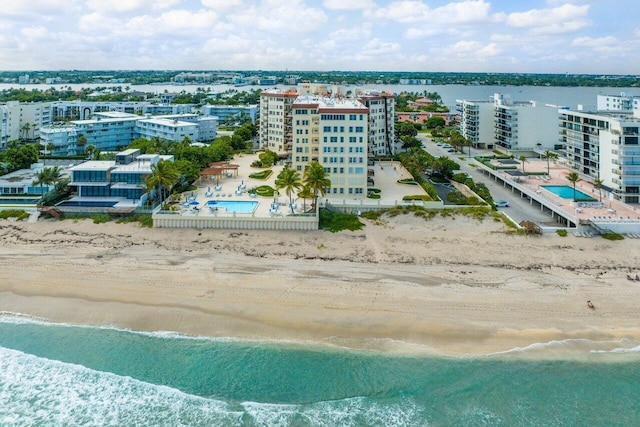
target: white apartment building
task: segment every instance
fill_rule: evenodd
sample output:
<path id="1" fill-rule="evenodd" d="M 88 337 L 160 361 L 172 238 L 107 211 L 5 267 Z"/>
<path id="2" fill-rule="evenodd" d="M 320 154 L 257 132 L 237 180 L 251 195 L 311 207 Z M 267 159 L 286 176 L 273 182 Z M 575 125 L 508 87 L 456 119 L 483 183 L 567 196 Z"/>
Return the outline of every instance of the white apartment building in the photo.
<path id="1" fill-rule="evenodd" d="M 36 140 L 40 135 L 39 129 L 43 126 L 47 126 L 51 123 L 50 108 L 50 104 L 41 102 L 27 103 L 22 103 L 18 101 L 8 101 L 0 106 L 0 148 L 6 147 L 8 141 L 21 139 L 32 140 Z"/>
<path id="2" fill-rule="evenodd" d="M 292 167 L 301 172 L 310 161 L 317 159 L 327 172 L 332 184 L 328 192 L 329 196 L 350 197 L 367 197 L 367 161 L 369 109 L 358 100 L 339 97 L 299 96 L 294 102 L 292 108 L 293 138 L 292 151 Z"/>
<path id="3" fill-rule="evenodd" d="M 145 107 L 151 104 L 148 102 L 116 102 L 106 101 L 102 102 L 98 101 L 58 101 L 51 103 L 50 110 L 51 121 L 76 120 L 87 120 L 91 118 L 97 113 L 111 111 L 132 114 L 142 114 Z"/>
<path id="4" fill-rule="evenodd" d="M 476 101 L 456 99 L 456 108 L 459 113 L 460 118 L 459 131 L 466 139 L 470 140 L 474 148 L 489 149 L 493 149 L 495 144 L 494 121 L 494 102 L 489 100 L 483 101 L 480 100 Z"/>
<path id="5" fill-rule="evenodd" d="M 271 90 L 261 92 L 260 97 L 260 122 L 259 137 L 260 147 L 284 155 L 290 152 L 292 140 L 292 106 L 299 94 L 294 90 Z"/>
<path id="6" fill-rule="evenodd" d="M 566 157 L 569 163 L 570 167 L 592 180 L 598 178 L 603 180 L 603 187 L 608 190 L 613 198 L 628 203 L 639 203 L 640 191 L 640 111 L 629 112 L 625 113 L 572 111 L 567 109 L 559 109 L 558 113 L 560 117 L 561 144 L 566 145 Z"/>
<path id="7" fill-rule="evenodd" d="M 186 122 L 173 119 L 158 117 L 144 119 L 138 120 L 136 124 L 136 132 L 138 136 L 146 139 L 159 138 L 171 141 L 182 141 L 186 136 L 192 141 L 198 141 L 198 127 L 197 123 Z"/>
<path id="8" fill-rule="evenodd" d="M 640 97 L 635 96 L 622 92 L 618 95 L 597 95 L 597 110 L 600 111 L 632 112 L 634 108 L 634 103 L 640 102 Z"/>
<path id="9" fill-rule="evenodd" d="M 518 102 L 512 101 L 508 95 L 494 94 L 494 131 L 496 144 L 510 151 L 530 151 L 559 150 L 565 148 L 558 143 L 556 123 L 558 119 L 557 115 L 558 107 L 554 106 L 540 105 L 534 101 Z"/>
<path id="10" fill-rule="evenodd" d="M 392 93 L 386 92 L 367 92 L 365 93 L 357 94 L 357 99 L 365 106 L 369 109 L 368 137 L 369 141 L 368 154 L 372 156 L 396 155 L 402 148 L 402 144 L 400 140 L 396 140 L 395 133 L 395 97 Z"/>
<path id="11" fill-rule="evenodd" d="M 65 124 L 63 125 L 52 125 L 40 128 L 40 133 L 41 143 L 44 147 L 43 152 L 49 155 L 58 156 L 73 155 L 82 154 L 84 151 L 84 147 L 77 147 L 77 136 L 76 127 L 71 124 Z"/>
<path id="12" fill-rule="evenodd" d="M 204 105 L 202 108 L 202 114 L 205 116 L 216 116 L 221 123 L 235 118 L 238 118 L 244 115 L 250 118 L 252 123 L 255 123 L 258 116 L 258 105 L 223 105 Z"/>

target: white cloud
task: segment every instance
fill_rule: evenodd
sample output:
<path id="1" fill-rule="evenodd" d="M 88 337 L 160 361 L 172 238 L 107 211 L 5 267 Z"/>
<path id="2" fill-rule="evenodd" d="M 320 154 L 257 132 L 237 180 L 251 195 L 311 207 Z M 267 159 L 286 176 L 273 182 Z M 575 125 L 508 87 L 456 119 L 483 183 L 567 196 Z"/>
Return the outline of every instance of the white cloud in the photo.
<path id="1" fill-rule="evenodd" d="M 612 36 L 608 36 L 606 37 L 597 38 L 587 37 L 580 37 L 573 40 L 572 46 L 581 46 L 592 48 L 596 50 L 603 50 L 619 44 L 618 40 Z"/>
<path id="2" fill-rule="evenodd" d="M 223 13 L 243 6 L 243 0 L 201 0 L 202 5 L 210 8 L 215 10 L 216 12 Z"/>
<path id="3" fill-rule="evenodd" d="M 483 0 L 467 0 L 459 2 L 452 2 L 440 7 L 432 9 L 427 4 L 420 0 L 404 0 L 393 2 L 387 7 L 382 7 L 369 13 L 368 15 L 379 19 L 389 19 L 403 23 L 426 22 L 435 25 L 466 24 L 487 21 L 491 19 L 489 15 L 490 3 Z"/>
<path id="4" fill-rule="evenodd" d="M 325 13 L 320 9 L 306 6 L 303 0 L 262 0 L 259 5 L 255 5 L 239 11 L 230 14 L 226 17 L 233 23 L 244 28 L 271 32 L 290 33 L 299 33 L 312 32 L 320 28 L 326 23 L 328 19 Z"/>
<path id="5" fill-rule="evenodd" d="M 577 6 L 570 4 L 566 4 L 556 8 L 546 9 L 534 9 L 524 12 L 519 12 L 508 14 L 505 18 L 506 25 L 514 28 L 525 29 L 540 34 L 557 34 L 576 31 L 590 25 L 590 21 L 586 17 L 589 11 L 589 5 Z"/>
<path id="6" fill-rule="evenodd" d="M 115 14 L 138 11 L 161 10 L 180 4 L 183 0 L 121 0 L 115 1 L 93 0 L 86 0 L 86 5 L 89 9 L 106 14 Z"/>
<path id="7" fill-rule="evenodd" d="M 372 8 L 376 6 L 373 0 L 324 0 L 323 3 L 325 8 L 333 10 L 353 10 L 368 9 Z"/>

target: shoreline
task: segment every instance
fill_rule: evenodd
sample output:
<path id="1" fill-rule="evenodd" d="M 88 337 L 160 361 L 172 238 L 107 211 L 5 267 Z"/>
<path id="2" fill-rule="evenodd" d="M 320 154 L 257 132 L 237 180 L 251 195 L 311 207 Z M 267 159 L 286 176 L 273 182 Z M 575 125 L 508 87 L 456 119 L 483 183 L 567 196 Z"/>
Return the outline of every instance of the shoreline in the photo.
<path id="1" fill-rule="evenodd" d="M 40 222 L 35 224 L 0 222 L 0 256 L 5 266 L 0 272 L 0 312 L 22 313 L 61 323 L 94 326 L 109 326 L 143 332 L 169 331 L 190 336 L 307 343 L 397 353 L 449 356 L 483 356 L 566 340 L 589 340 L 596 343 L 640 342 L 640 313 L 634 305 L 640 294 L 640 284 L 626 280 L 626 273 L 638 264 L 639 245 L 635 241 L 611 242 L 600 239 L 579 239 L 549 235 L 538 238 L 505 234 L 502 226 L 486 219 L 483 223 L 462 217 L 425 220 L 407 216 L 387 219 L 383 225 L 368 223 L 364 231 L 332 234 L 325 232 L 256 232 L 141 229 L 131 224 L 93 224 L 89 221 Z M 550 353 L 556 358 L 572 353 L 564 350 Z M 586 307 L 586 300 L 594 301 L 596 310 Z"/>

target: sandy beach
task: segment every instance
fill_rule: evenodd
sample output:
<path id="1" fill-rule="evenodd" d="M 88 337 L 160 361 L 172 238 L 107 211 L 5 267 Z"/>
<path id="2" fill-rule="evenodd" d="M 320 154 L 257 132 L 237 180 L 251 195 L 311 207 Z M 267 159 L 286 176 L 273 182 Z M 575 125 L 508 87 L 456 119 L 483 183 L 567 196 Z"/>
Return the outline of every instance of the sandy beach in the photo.
<path id="1" fill-rule="evenodd" d="M 363 231 L 341 233 L 170 229 L 147 229 L 134 224 L 94 224 L 90 221 L 40 221 L 36 223 L 0 222 L 0 311 L 26 314 L 58 322 L 112 326 L 147 331 L 172 331 L 193 335 L 307 342 L 387 351 L 418 352 L 454 355 L 494 353 L 538 343 L 575 339 L 612 342 L 625 338 L 640 341 L 640 282 L 629 281 L 626 275 L 640 273 L 640 240 L 608 241 L 598 237 L 591 239 L 550 235 L 531 237 L 508 234 L 504 225 L 489 218 L 481 222 L 460 216 L 425 220 L 407 215 L 367 223 Z M 587 300 L 593 301 L 596 310 L 588 309 Z"/>

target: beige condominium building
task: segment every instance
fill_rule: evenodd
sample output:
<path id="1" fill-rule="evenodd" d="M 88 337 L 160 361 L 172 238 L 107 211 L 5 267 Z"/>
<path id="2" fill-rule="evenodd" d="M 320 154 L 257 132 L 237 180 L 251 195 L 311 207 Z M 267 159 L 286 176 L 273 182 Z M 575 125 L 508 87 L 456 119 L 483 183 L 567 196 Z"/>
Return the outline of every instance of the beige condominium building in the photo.
<path id="1" fill-rule="evenodd" d="M 292 154 L 292 168 L 301 172 L 310 161 L 317 160 L 327 171 L 332 184 L 328 192 L 328 196 L 357 197 L 367 197 L 367 161 L 369 109 L 358 100 L 339 96 L 328 96 L 306 95 L 297 98 L 292 106 L 292 129 L 293 133 Z"/>
<path id="2" fill-rule="evenodd" d="M 288 154 L 291 150 L 292 134 L 291 110 L 293 103 L 299 94 L 294 90 L 273 90 L 263 91 L 260 95 L 260 118 L 259 141 L 261 148 L 276 152 L 280 155 Z"/>

